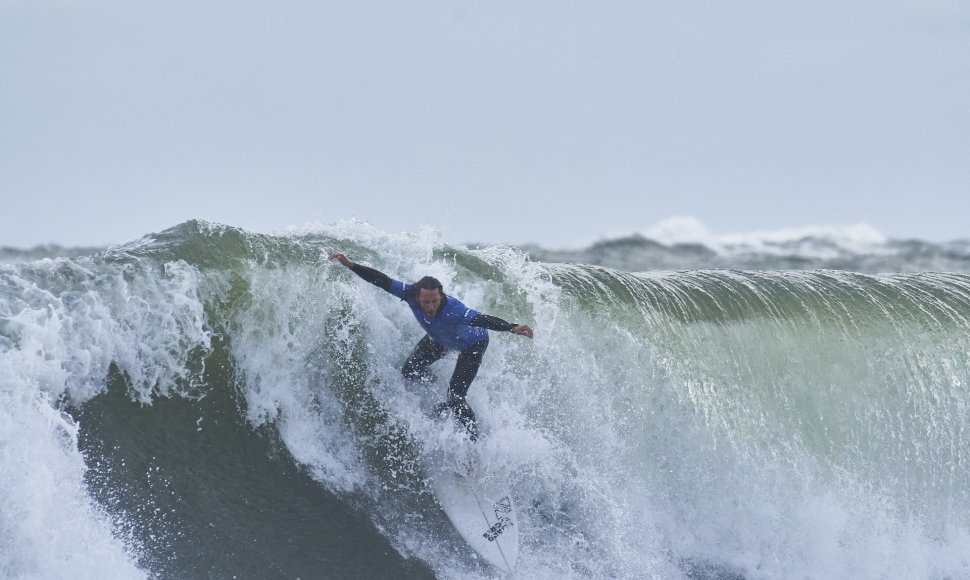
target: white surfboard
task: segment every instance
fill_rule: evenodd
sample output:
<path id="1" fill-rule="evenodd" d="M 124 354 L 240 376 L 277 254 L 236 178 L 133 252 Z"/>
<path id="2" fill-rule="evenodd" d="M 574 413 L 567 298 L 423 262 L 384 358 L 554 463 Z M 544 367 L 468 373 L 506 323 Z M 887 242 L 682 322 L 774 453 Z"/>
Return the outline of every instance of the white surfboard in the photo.
<path id="1" fill-rule="evenodd" d="M 518 525 L 514 504 L 505 484 L 494 478 L 484 477 L 477 467 L 477 462 L 472 460 L 466 466 L 456 469 L 444 468 L 431 478 L 439 503 L 459 533 L 474 550 L 490 564 L 501 570 L 513 573 L 518 554 Z"/>

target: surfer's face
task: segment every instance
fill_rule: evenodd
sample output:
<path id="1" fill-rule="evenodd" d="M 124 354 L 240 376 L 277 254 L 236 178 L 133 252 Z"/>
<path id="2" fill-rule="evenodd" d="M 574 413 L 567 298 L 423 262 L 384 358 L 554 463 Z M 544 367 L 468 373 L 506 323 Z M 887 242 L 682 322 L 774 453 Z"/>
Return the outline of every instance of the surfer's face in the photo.
<path id="1" fill-rule="evenodd" d="M 432 318 L 436 316 L 441 308 L 442 296 L 439 290 L 435 289 L 434 290 L 421 288 L 419 292 L 418 299 L 418 303 L 425 315 Z"/>

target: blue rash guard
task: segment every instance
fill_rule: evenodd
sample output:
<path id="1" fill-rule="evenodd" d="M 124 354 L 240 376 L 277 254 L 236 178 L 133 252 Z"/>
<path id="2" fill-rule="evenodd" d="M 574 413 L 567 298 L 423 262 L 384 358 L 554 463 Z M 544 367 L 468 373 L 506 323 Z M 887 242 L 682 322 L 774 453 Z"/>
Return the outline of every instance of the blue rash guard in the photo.
<path id="1" fill-rule="evenodd" d="M 420 308 L 417 297 L 410 292 L 412 285 L 391 278 L 378 270 L 358 264 L 352 264 L 351 269 L 357 276 L 406 302 L 412 310 L 417 321 L 426 331 L 429 337 L 440 346 L 447 349 L 463 351 L 469 347 L 479 344 L 487 338 L 487 329 L 512 333 L 517 325 L 493 316 L 486 315 L 467 307 L 460 301 L 452 297 L 444 296 L 438 316 L 429 319 Z"/>
<path id="2" fill-rule="evenodd" d="M 480 342 L 487 337 L 487 330 L 483 327 L 471 325 L 472 319 L 479 315 L 478 311 L 467 307 L 460 301 L 453 297 L 446 297 L 437 316 L 430 318 L 422 311 L 415 296 L 408 293 L 411 285 L 397 280 L 392 280 L 388 292 L 406 302 L 411 309 L 417 321 L 434 340 L 448 349 L 460 351 Z"/>

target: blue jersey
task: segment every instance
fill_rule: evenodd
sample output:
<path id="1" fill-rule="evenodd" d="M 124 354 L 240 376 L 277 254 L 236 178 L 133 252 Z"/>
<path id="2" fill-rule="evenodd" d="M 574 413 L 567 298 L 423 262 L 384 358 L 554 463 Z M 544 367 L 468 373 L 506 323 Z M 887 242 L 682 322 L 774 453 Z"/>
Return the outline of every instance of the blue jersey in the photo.
<path id="1" fill-rule="evenodd" d="M 487 337 L 487 331 L 484 327 L 471 326 L 470 322 L 479 312 L 466 307 L 463 303 L 452 297 L 447 297 L 436 317 L 430 318 L 422 311 L 415 296 L 407 294 L 412 285 L 396 280 L 392 280 L 388 292 L 407 302 L 419 324 L 425 329 L 429 336 L 444 347 L 453 350 L 462 350 L 480 342 Z"/>

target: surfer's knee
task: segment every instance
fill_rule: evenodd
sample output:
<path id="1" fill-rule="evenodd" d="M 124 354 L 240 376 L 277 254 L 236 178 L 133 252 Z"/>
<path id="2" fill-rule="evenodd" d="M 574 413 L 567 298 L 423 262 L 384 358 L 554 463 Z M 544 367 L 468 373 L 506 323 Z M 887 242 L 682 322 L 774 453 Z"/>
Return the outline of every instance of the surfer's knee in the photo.
<path id="1" fill-rule="evenodd" d="M 413 365 L 409 364 L 410 362 L 409 360 L 401 369 L 402 375 L 407 379 L 413 379 L 420 375 L 417 370 Z"/>
<path id="2" fill-rule="evenodd" d="M 430 383 L 435 382 L 436 376 L 425 366 L 413 365 L 405 364 L 401 371 L 402 375 L 407 379 L 412 381 L 424 383 Z"/>

